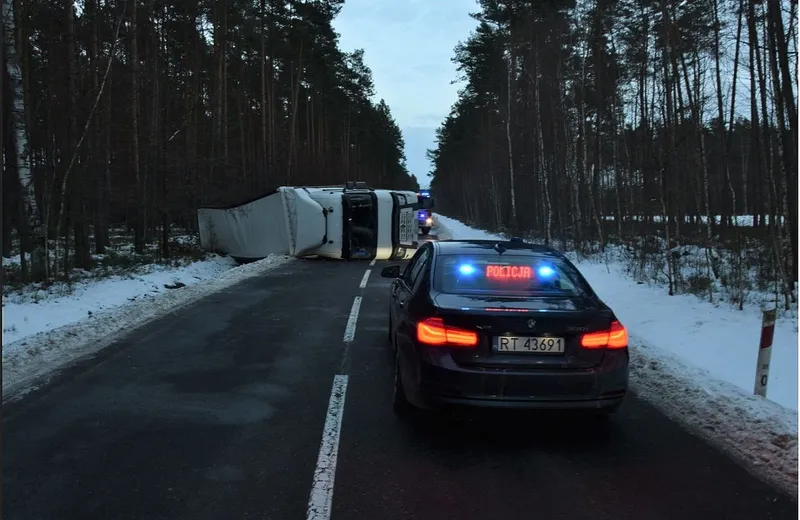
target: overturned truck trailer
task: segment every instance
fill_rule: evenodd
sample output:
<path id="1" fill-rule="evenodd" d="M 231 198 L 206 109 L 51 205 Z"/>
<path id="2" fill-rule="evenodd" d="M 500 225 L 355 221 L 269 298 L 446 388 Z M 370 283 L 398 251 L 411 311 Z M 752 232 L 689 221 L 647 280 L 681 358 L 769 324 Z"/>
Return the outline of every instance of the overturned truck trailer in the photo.
<path id="1" fill-rule="evenodd" d="M 374 189 L 368 188 L 365 183 L 349 182 L 342 186 L 316 187 L 279 187 L 273 192 L 234 207 L 220 208 L 205 207 L 198 209 L 198 222 L 201 244 L 204 250 L 226 253 L 241 263 L 258 260 L 272 254 L 285 254 L 297 257 L 319 256 L 337 259 L 403 259 L 412 256 L 418 245 L 417 222 L 417 192 Z"/>

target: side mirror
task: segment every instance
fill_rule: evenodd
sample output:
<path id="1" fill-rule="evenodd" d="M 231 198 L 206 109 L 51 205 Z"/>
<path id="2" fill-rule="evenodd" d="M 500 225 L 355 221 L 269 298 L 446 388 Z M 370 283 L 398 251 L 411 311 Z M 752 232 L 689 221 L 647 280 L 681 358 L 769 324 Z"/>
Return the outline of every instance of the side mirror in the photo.
<path id="1" fill-rule="evenodd" d="M 391 266 L 384 267 L 381 272 L 381 276 L 385 278 L 398 278 L 400 275 L 400 265 L 389 265 Z"/>

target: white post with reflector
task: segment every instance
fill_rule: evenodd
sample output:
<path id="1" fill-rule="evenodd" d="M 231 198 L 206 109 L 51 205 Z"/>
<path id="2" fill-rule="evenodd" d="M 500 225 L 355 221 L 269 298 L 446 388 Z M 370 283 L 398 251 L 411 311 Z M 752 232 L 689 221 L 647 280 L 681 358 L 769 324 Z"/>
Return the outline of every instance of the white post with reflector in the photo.
<path id="1" fill-rule="evenodd" d="M 757 365 L 756 377 L 754 389 L 754 394 L 766 398 L 769 371 L 777 310 L 778 309 L 762 310 L 762 325 Z"/>

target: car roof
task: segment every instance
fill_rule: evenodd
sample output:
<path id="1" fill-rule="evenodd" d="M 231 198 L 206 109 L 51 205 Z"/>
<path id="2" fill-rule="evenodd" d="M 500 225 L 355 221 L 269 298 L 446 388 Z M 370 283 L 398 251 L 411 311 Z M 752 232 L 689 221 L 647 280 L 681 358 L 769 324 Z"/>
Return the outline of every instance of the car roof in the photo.
<path id="1" fill-rule="evenodd" d="M 517 256 L 554 256 L 559 258 L 563 258 L 562 254 L 551 247 L 543 245 L 527 243 L 519 241 L 497 240 L 441 240 L 433 242 L 438 254 L 443 255 L 455 255 L 488 254 L 490 250 L 497 252 L 498 246 L 506 251 L 511 252 Z"/>

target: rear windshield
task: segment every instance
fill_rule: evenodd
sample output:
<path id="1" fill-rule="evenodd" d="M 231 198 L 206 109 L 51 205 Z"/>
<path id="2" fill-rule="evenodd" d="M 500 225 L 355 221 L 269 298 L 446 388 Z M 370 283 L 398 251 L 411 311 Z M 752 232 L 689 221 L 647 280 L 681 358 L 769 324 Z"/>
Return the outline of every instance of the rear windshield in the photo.
<path id="1" fill-rule="evenodd" d="M 497 254 L 466 257 L 458 255 L 442 255 L 438 259 L 434 275 L 434 288 L 440 292 L 454 294 L 504 295 L 511 296 L 583 296 L 590 292 L 573 267 L 557 257 L 515 256 L 507 254 Z"/>

